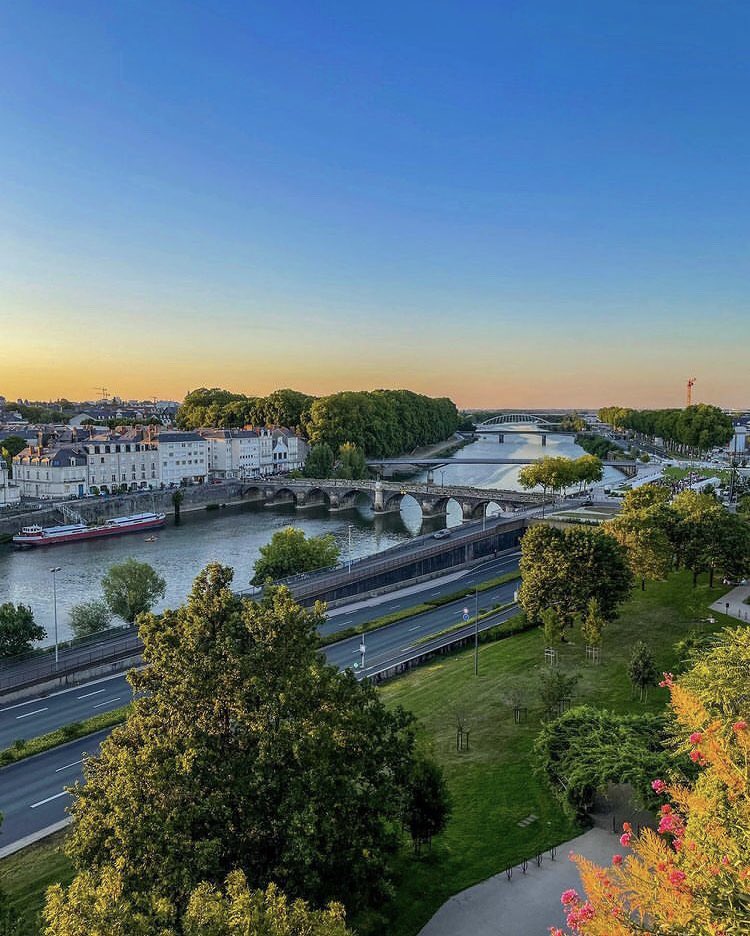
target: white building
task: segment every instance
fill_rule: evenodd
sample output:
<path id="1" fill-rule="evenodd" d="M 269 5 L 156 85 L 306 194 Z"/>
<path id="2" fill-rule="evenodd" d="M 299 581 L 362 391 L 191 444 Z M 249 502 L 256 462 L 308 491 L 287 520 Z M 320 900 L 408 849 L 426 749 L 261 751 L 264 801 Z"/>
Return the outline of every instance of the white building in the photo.
<path id="1" fill-rule="evenodd" d="M 291 430 L 283 428 L 272 429 L 274 442 L 273 451 L 273 473 L 282 473 L 294 470 L 301 470 L 304 466 L 308 448 L 306 442 Z"/>
<path id="2" fill-rule="evenodd" d="M 208 475 L 208 448 L 206 439 L 196 432 L 184 432 L 160 431 L 157 437 L 161 481 L 166 487 L 190 483 L 205 483 Z"/>
<path id="3" fill-rule="evenodd" d="M 217 478 L 249 478 L 272 473 L 273 467 L 273 438 L 271 432 L 263 427 L 258 429 L 202 429 L 198 432 L 206 441 L 208 453 L 208 468 L 211 475 Z"/>
<path id="4" fill-rule="evenodd" d="M 105 431 L 97 432 L 77 445 L 86 453 L 88 468 L 88 492 L 97 493 L 91 489 L 108 492 L 125 486 L 130 490 L 154 489 L 160 486 L 159 455 L 157 445 L 152 438 L 150 430 L 134 428 L 121 433 Z M 77 438 L 74 431 L 74 443 Z"/>
<path id="5" fill-rule="evenodd" d="M 84 496 L 89 491 L 88 476 L 88 462 L 86 454 L 78 448 L 68 445 L 60 447 L 28 446 L 13 458 L 13 470 L 14 480 L 19 486 L 22 496 L 46 499 L 61 499 Z"/>
<path id="6" fill-rule="evenodd" d="M 19 486 L 11 482 L 6 462 L 1 456 L 0 459 L 0 508 L 16 505 L 20 502 L 21 494 Z"/>

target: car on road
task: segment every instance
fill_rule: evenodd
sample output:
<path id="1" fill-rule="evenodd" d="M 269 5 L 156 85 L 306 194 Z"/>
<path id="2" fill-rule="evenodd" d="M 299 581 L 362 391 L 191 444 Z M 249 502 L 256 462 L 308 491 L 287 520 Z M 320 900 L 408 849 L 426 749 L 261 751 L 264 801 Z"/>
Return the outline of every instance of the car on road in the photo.
<path id="1" fill-rule="evenodd" d="M 451 531 L 446 528 L 433 533 L 433 538 L 438 539 L 443 539 L 451 536 Z"/>

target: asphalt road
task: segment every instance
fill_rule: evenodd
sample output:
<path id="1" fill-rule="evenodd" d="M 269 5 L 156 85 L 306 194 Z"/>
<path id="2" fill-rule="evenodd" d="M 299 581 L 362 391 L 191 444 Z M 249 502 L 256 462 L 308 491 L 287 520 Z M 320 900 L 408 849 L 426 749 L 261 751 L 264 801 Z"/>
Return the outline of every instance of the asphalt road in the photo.
<path id="1" fill-rule="evenodd" d="M 82 778 L 82 760 L 84 752 L 95 754 L 108 731 L 102 731 L 75 742 L 68 743 L 0 770 L 0 809 L 4 817 L 0 835 L 0 849 L 63 820 L 71 798 L 64 788 Z M 57 726 L 125 703 L 132 696 L 124 674 L 1 710 L 3 737 L 19 737 L 18 724 L 35 725 L 25 734 L 30 737 L 56 720 Z M 415 642 L 461 622 L 464 607 L 474 614 L 474 599 L 468 597 L 366 634 L 366 675 L 408 657 L 414 652 Z M 324 652 L 330 663 L 344 669 L 360 661 L 360 636 L 327 647 Z M 516 582 L 509 582 L 479 594 L 479 611 L 512 602 Z M 480 626 L 489 627 L 516 612 L 512 608 Z M 471 624 L 463 629 L 468 634 L 474 630 Z M 417 645 L 429 649 L 430 642 Z"/>
<path id="2" fill-rule="evenodd" d="M 17 739 L 30 739 L 54 730 L 60 727 L 127 704 L 132 698 L 131 688 L 122 675 L 101 679 L 76 687 L 0 708 L 0 749 L 8 747 Z M 431 598 L 449 594 L 516 569 L 518 564 L 518 553 L 484 563 L 457 580 L 437 583 L 423 591 L 407 594 L 396 593 L 383 602 L 351 612 L 341 609 L 321 628 L 321 633 L 327 634 L 355 626 L 401 609 L 409 608 Z M 405 620 L 373 633 L 366 638 L 367 662 L 374 662 L 385 653 L 391 653 L 400 646 L 406 648 L 418 637 L 437 632 L 461 620 L 461 612 L 467 601 L 461 600 L 409 621 Z M 511 600 L 514 584 L 510 584 L 480 594 L 480 608 L 490 608 L 493 602 L 503 604 Z M 331 662 L 344 668 L 355 661 L 348 641 L 345 649 L 329 648 Z M 468 602 L 473 615 L 473 599 Z M 353 638 L 358 648 L 360 638 Z"/>

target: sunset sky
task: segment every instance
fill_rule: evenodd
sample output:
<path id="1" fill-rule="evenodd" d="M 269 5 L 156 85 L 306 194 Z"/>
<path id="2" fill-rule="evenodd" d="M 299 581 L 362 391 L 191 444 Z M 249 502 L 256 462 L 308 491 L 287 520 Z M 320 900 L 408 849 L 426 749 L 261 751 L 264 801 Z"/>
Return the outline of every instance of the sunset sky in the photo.
<path id="1" fill-rule="evenodd" d="M 23 0 L 0 11 L 0 393 L 10 398 L 94 398 L 101 385 L 122 397 L 178 398 L 202 384 L 259 394 L 284 385 L 319 394 L 347 388 L 407 387 L 475 406 L 683 405 L 685 379 L 695 375 L 697 400 L 749 407 L 750 101 L 750 6 L 745 2 L 559 2 L 252 2 Z"/>

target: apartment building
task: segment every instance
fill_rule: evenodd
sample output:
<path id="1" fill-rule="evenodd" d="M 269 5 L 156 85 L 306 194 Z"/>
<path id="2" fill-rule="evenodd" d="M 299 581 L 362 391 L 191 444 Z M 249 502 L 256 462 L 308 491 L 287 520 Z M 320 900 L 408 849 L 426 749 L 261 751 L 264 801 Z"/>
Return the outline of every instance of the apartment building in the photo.
<path id="1" fill-rule="evenodd" d="M 197 432 L 182 432 L 160 431 L 157 437 L 161 481 L 166 487 L 184 484 L 205 483 L 208 477 L 208 447 L 206 439 Z"/>
<path id="2" fill-rule="evenodd" d="M 20 502 L 21 494 L 20 487 L 11 481 L 9 477 L 8 467 L 4 459 L 0 456 L 0 508 L 14 506 Z"/>

